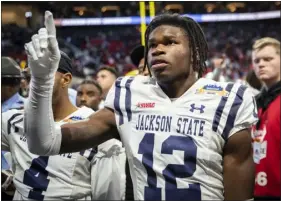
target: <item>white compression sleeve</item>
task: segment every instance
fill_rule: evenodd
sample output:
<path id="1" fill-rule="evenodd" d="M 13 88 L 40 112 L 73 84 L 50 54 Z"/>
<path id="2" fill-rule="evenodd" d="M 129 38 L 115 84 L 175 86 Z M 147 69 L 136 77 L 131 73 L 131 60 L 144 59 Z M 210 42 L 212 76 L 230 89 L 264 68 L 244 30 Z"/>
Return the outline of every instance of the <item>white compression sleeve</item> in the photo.
<path id="1" fill-rule="evenodd" d="M 24 111 L 25 133 L 27 139 L 29 151 L 35 154 L 40 155 L 55 155 L 59 153 L 61 144 L 61 128 L 59 127 L 56 128 L 53 116 L 52 105 L 52 95 L 54 82 L 54 78 L 50 78 L 47 76 L 48 78 L 44 79 L 32 77 L 30 84 L 30 90 L 28 99 L 26 102 Z"/>

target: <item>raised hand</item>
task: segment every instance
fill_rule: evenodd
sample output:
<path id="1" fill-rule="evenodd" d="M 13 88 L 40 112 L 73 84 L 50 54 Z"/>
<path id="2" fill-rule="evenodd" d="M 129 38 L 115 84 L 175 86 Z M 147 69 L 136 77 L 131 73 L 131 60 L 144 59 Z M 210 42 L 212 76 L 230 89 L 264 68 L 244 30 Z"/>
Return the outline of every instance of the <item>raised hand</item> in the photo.
<path id="1" fill-rule="evenodd" d="M 224 53 L 222 56 L 218 58 L 214 58 L 213 61 L 214 66 L 215 68 L 224 69 L 226 66 L 226 56 Z"/>
<path id="2" fill-rule="evenodd" d="M 56 37 L 56 30 L 52 13 L 49 11 L 45 11 L 45 28 L 41 28 L 38 32 L 38 34 L 33 34 L 31 42 L 25 44 L 25 49 L 27 53 L 28 57 L 28 65 L 31 71 L 31 76 L 36 77 L 34 78 L 48 79 L 52 78 L 57 70 L 61 56 Z"/>

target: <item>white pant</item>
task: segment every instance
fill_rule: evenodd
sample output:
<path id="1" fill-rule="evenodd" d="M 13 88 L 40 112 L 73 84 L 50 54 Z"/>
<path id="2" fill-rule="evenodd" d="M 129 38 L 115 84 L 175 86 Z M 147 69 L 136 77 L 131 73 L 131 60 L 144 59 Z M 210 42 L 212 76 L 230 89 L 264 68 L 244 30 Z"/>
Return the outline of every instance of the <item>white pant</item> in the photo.
<path id="1" fill-rule="evenodd" d="M 98 152 L 95 156 L 95 158 L 93 161 L 94 165 L 92 166 L 91 175 L 92 197 L 93 200 L 125 200 L 126 178 L 125 168 L 126 158 L 125 150 L 122 146 L 121 142 L 115 139 L 112 139 L 98 146 Z"/>

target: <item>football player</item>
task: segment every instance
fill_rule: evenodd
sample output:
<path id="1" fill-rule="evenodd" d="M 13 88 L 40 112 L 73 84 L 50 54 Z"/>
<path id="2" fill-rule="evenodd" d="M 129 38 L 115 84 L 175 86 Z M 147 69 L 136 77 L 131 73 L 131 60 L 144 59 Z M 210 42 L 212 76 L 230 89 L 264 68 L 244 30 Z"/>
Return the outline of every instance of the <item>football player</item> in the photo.
<path id="1" fill-rule="evenodd" d="M 125 171 L 126 157 L 125 150 L 122 146 L 121 142 L 115 139 L 111 139 L 98 146 L 98 152 L 95 156 L 94 165 L 91 170 L 92 182 L 92 191 L 93 195 L 103 195 L 98 197 L 102 200 L 118 200 L 123 199 L 130 200 L 128 196 L 130 191 L 126 182 L 127 178 Z M 96 111 L 99 107 L 99 105 L 102 99 L 102 88 L 96 81 L 92 80 L 85 80 L 77 87 L 77 93 L 76 104 L 78 107 L 85 106 L 91 108 Z M 93 198 L 97 198 L 97 196 L 93 196 Z"/>
<path id="2" fill-rule="evenodd" d="M 108 164 L 101 169 L 99 165 L 100 158 L 95 158 L 95 155 L 102 155 L 103 152 L 97 154 L 97 149 L 93 148 L 74 153 L 66 153 L 54 156 L 39 156 L 29 152 L 26 137 L 24 130 L 24 123 L 23 110 L 18 110 L 14 109 L 2 114 L 2 149 L 10 151 L 12 156 L 13 183 L 16 189 L 13 200 L 63 200 L 70 199 L 87 200 L 91 199 L 116 200 L 121 198 L 120 184 L 113 185 L 117 182 L 124 176 L 116 170 L 112 171 L 112 165 Z M 95 112 L 91 108 L 85 107 L 78 108 L 71 103 L 68 94 L 68 87 L 71 81 L 72 75 L 72 67 L 70 58 L 65 53 L 61 52 L 61 58 L 59 63 L 59 67 L 55 75 L 52 99 L 53 116 L 50 112 L 47 116 L 52 116 L 56 122 L 54 126 L 60 126 L 60 125 L 86 119 Z M 114 153 L 109 156 L 107 161 L 114 164 L 114 168 L 120 164 L 113 157 L 124 151 L 112 144 L 104 142 L 98 149 L 107 149 Z M 105 190 L 105 186 L 97 185 L 101 183 L 104 184 L 105 180 L 110 187 Z M 95 107 L 98 107 L 99 103 L 97 101 Z M 101 174 L 100 179 L 95 176 Z M 44 120 L 39 124 L 45 124 Z"/>
<path id="3" fill-rule="evenodd" d="M 113 137 L 121 139 L 125 146 L 134 188 L 134 199 L 139 200 L 206 200 L 210 199 L 227 200 L 242 200 L 251 199 L 253 195 L 254 173 L 254 165 L 252 156 L 251 137 L 249 129 L 257 121 L 254 100 L 246 88 L 240 84 L 226 83 L 221 83 L 201 78 L 206 68 L 205 63 L 208 50 L 204 35 L 200 27 L 193 19 L 175 14 L 163 14 L 154 18 L 147 28 L 145 35 L 146 41 L 145 62 L 153 76 L 142 76 L 118 78 L 108 94 L 105 103 L 105 108 L 97 112 L 86 121 L 65 125 L 60 128 L 54 126 L 54 120 L 50 117 L 43 126 L 38 124 L 53 109 L 48 105 L 51 94 L 48 87 L 53 79 L 53 71 L 57 69 L 59 57 L 54 22 L 51 12 L 45 11 L 45 24 L 49 39 L 41 42 L 46 45 L 27 43 L 28 61 L 32 71 L 32 77 L 31 81 L 34 85 L 30 92 L 34 99 L 28 101 L 25 113 L 28 134 L 29 148 L 32 152 L 48 155 L 82 150 L 101 143 Z M 39 58 L 42 49 L 43 53 Z"/>

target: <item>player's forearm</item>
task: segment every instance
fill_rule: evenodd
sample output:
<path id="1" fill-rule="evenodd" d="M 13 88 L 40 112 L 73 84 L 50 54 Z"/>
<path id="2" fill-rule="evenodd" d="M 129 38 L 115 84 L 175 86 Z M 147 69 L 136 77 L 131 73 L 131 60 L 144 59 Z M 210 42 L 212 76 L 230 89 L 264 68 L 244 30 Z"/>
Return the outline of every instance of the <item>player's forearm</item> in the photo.
<path id="1" fill-rule="evenodd" d="M 89 120 L 75 123 L 66 124 L 62 125 L 62 130 L 61 128 L 62 136 L 62 141 L 60 153 L 65 153 L 74 152 L 82 150 L 96 146 L 110 139 L 118 136 L 118 132 L 116 127 L 115 122 L 114 116 L 110 110 L 105 108 L 97 112 L 92 116 L 91 116 Z"/>
<path id="2" fill-rule="evenodd" d="M 61 137 L 60 128 L 56 129 L 54 123 L 52 107 L 52 93 L 53 89 L 54 79 L 52 78 L 41 79 L 32 77 L 30 87 L 29 97 L 26 103 L 24 112 L 25 130 L 26 138 L 27 136 L 28 147 L 31 152 L 38 155 L 54 155 L 59 153 L 61 142 Z"/>
<path id="3" fill-rule="evenodd" d="M 255 174 L 255 168 L 254 163 L 252 158 L 252 154 L 249 154 L 248 158 L 242 162 L 235 159 L 234 159 L 226 165 L 224 165 L 224 185 L 225 193 L 224 191 L 225 200 L 245 200 L 253 198 L 254 182 L 255 177 L 254 172 Z"/>

